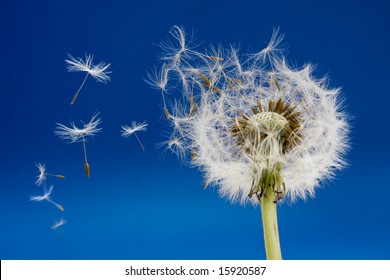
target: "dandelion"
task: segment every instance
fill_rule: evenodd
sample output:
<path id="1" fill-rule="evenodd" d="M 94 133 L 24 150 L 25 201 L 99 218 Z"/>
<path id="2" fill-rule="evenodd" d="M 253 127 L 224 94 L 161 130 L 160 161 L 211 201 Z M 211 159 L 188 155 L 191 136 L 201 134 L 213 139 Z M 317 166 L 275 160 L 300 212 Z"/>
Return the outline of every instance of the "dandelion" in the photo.
<path id="1" fill-rule="evenodd" d="M 71 121 L 71 127 L 68 127 L 62 124 L 57 123 L 57 127 L 54 133 L 61 139 L 70 141 L 70 143 L 81 142 L 83 143 L 84 155 L 85 164 L 84 166 L 85 172 L 87 177 L 90 177 L 90 167 L 87 159 L 86 144 L 88 137 L 93 137 L 97 133 L 102 132 L 102 129 L 98 127 L 102 122 L 100 118 L 98 118 L 98 112 L 92 116 L 91 120 L 87 124 L 83 123 L 83 127 L 79 128 Z"/>
<path id="2" fill-rule="evenodd" d="M 55 221 L 55 222 L 51 228 L 53 230 L 59 229 L 57 228 L 64 226 L 62 225 L 66 224 L 66 220 L 63 219 L 65 218 L 61 218 L 59 221 Z"/>
<path id="3" fill-rule="evenodd" d="M 50 196 L 52 192 L 54 187 L 52 185 L 48 191 L 45 190 L 43 195 L 41 196 L 32 196 L 30 197 L 30 201 L 36 201 L 38 202 L 43 201 L 47 201 L 57 207 L 60 211 L 64 211 L 64 208 L 59 204 L 55 202 L 54 202 Z"/>
<path id="4" fill-rule="evenodd" d="M 300 69 L 291 68 L 286 62 L 280 46 L 282 38 L 275 30 L 268 46 L 258 53 L 241 58 L 237 49 L 232 48 L 225 50 L 211 48 L 203 53 L 185 47 L 184 37 L 184 30 L 175 28 L 174 38 L 178 39 L 181 47 L 168 49 L 173 43 L 165 44 L 164 70 L 168 73 L 167 80 L 170 90 L 169 95 L 172 99 L 169 103 L 174 105 L 171 112 L 172 139 L 177 139 L 172 145 L 180 143 L 180 150 L 185 150 L 192 165 L 201 169 L 204 173 L 205 187 L 209 185 L 216 186 L 221 196 L 226 197 L 233 202 L 250 203 L 261 206 L 266 253 L 268 259 L 281 259 L 276 207 L 279 202 L 286 199 L 294 200 L 314 196 L 315 190 L 323 180 L 330 178 L 346 164 L 343 157 L 348 147 L 348 123 L 339 98 L 339 89 L 328 89 L 326 78 L 317 79 L 312 76 L 312 65 L 306 65 Z M 175 49 L 178 53 L 172 54 Z M 182 156 L 184 152 L 177 153 Z"/>
<path id="5" fill-rule="evenodd" d="M 107 70 L 110 66 L 110 63 L 106 64 L 107 63 L 101 62 L 95 66 L 93 63 L 93 55 L 86 54 L 85 61 L 81 58 L 75 58 L 68 54 L 69 59 L 64 60 L 68 64 L 67 68 L 69 72 L 85 72 L 87 73 L 81 85 L 74 96 L 70 104 L 73 105 L 79 93 L 83 87 L 89 75 L 90 75 L 98 81 L 103 83 L 107 83 L 111 78 L 107 75 L 112 72 Z"/>
<path id="6" fill-rule="evenodd" d="M 133 134 L 134 134 L 143 151 L 145 151 L 144 145 L 142 143 L 136 133 L 138 131 L 146 131 L 147 129 L 147 123 L 145 122 L 140 123 L 136 123 L 134 120 L 131 124 L 131 126 L 127 126 L 127 125 L 121 127 L 122 129 L 122 134 L 121 132 L 122 137 L 126 138 Z"/>
<path id="7" fill-rule="evenodd" d="M 62 175 L 51 174 L 46 172 L 46 168 L 44 164 L 38 163 L 36 165 L 38 169 L 39 173 L 36 180 L 35 184 L 39 186 L 46 180 L 47 176 L 51 176 L 62 179 L 66 177 Z"/>

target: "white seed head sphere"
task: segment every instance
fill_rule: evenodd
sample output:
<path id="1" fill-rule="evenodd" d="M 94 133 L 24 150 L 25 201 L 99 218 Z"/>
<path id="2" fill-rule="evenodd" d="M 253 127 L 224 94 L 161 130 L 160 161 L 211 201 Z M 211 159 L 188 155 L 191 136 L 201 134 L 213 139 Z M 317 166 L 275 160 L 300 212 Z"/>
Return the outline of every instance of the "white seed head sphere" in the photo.
<path id="1" fill-rule="evenodd" d="M 200 53 L 186 43 L 186 37 L 182 28 L 174 27 L 172 33 L 176 43 L 171 40 L 163 45 L 166 55 L 160 71 L 165 75 L 153 75 L 166 79 L 164 90 L 170 117 L 168 121 L 172 122 L 172 139 L 180 139 L 181 148 L 188 153 L 191 164 L 201 169 L 208 184 L 216 187 L 221 195 L 233 201 L 258 203 L 258 198 L 248 196 L 254 183 L 259 182 L 261 174 L 272 164 L 281 168 L 280 174 L 286 186 L 285 196 L 293 200 L 314 195 L 315 189 L 322 181 L 333 177 L 336 171 L 345 166 L 344 156 L 348 146 L 349 125 L 339 97 L 339 89 L 328 89 L 326 78 L 318 79 L 313 77 L 311 64 L 298 69 L 288 66 L 278 46 L 282 38 L 275 32 L 268 46 L 258 53 L 241 58 L 236 49 L 211 48 Z M 161 82 L 157 78 L 151 81 L 157 87 Z"/>

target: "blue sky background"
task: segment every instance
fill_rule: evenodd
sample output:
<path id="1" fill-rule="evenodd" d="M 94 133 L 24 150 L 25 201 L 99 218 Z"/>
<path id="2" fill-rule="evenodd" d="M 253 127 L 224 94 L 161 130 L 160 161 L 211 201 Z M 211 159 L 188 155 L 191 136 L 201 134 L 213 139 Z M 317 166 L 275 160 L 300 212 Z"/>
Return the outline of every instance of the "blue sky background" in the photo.
<path id="1" fill-rule="evenodd" d="M 162 117 L 160 93 L 144 82 L 147 71 L 157 64 L 160 50 L 157 44 L 168 37 L 168 32 L 173 25 L 181 25 L 189 32 L 194 31 L 196 43 L 210 44 L 239 45 L 243 53 L 262 49 L 271 35 L 273 27 L 280 27 L 288 47 L 288 58 L 293 65 L 300 66 L 307 62 L 317 64 L 316 76 L 329 75 L 331 86 L 341 87 L 352 120 L 351 149 L 347 156 L 350 166 L 317 190 L 316 198 L 291 204 L 285 203 L 279 207 L 279 226 L 284 259 L 390 259 L 389 145 L 388 91 L 390 35 L 389 4 L 384 1 L 227 1 L 24 1 L 7 1 L 0 2 L 1 67 L 0 140 L 0 259 L 265 259 L 260 211 L 250 206 L 231 205 L 227 200 L 220 198 L 212 188 L 204 190 L 200 172 L 184 165 L 173 155 L 157 148 L 168 128 Z M 56 122 L 67 124 L 72 120 L 88 120 L 96 110 L 101 112 L 103 132 L 87 143 L 92 176 L 86 179 L 83 169 L 82 144 L 66 144 L 53 134 Z M 64 60 L 68 53 L 81 58 L 86 52 L 95 54 L 95 62 L 103 61 L 112 63 L 112 81 L 106 85 L 89 79 L 74 106 L 68 104 L 84 77 L 82 73 L 67 73 Z M 35 186 L 36 162 L 45 163 L 49 172 L 65 174 L 66 180 L 48 179 L 48 184 L 55 184 L 53 198 L 65 207 L 64 214 L 48 203 L 29 202 L 29 195 L 40 195 L 43 189 Z M 120 126 L 132 120 L 149 121 L 148 131 L 139 134 L 147 151 L 143 153 L 134 138 L 121 139 Z M 49 229 L 62 216 L 68 221 L 62 232 Z"/>

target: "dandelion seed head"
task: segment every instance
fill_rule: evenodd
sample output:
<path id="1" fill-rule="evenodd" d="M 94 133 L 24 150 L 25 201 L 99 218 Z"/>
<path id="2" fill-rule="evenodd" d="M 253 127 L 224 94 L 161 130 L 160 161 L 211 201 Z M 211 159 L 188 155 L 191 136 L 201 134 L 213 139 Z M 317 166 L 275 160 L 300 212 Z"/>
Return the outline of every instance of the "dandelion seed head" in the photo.
<path id="1" fill-rule="evenodd" d="M 95 65 L 93 63 L 93 55 L 89 54 L 85 54 L 85 61 L 81 58 L 75 58 L 68 54 L 69 59 L 64 60 L 68 64 L 67 68 L 69 72 L 86 72 L 96 79 L 98 81 L 103 83 L 107 83 L 110 79 L 109 74 L 112 72 L 108 70 L 110 66 L 110 63 L 106 64 L 108 63 L 101 62 Z"/>
<path id="2" fill-rule="evenodd" d="M 277 133 L 277 134 L 283 131 L 284 129 L 288 124 L 288 120 L 284 117 L 281 115 L 274 112 L 261 112 L 263 113 L 258 113 L 249 118 L 248 123 L 248 128 L 251 130 L 261 129 L 265 130 L 266 133 Z"/>
<path id="3" fill-rule="evenodd" d="M 183 83 L 181 95 L 168 93 L 171 116 L 171 139 L 165 143 L 169 149 L 181 157 L 186 153 L 192 153 L 191 164 L 201 169 L 208 183 L 216 186 L 221 195 L 233 201 L 258 203 L 256 196 L 260 190 L 253 187 L 264 183 L 264 178 L 277 179 L 281 192 L 292 200 L 314 195 L 316 189 L 322 181 L 333 177 L 336 171 L 345 167 L 344 155 L 348 148 L 349 125 L 339 95 L 340 89 L 328 89 L 327 79 L 313 77 L 313 67 L 309 64 L 297 69 L 288 65 L 282 51 L 281 43 L 283 36 L 276 30 L 266 48 L 256 54 L 242 58 L 236 48 L 212 48 L 204 53 L 186 49 L 184 58 L 182 49 L 170 47 L 174 43 L 164 44 L 163 49 L 168 53 L 164 58 L 164 69 L 170 73 L 180 73 L 167 76 L 167 84 L 170 90 L 174 91 L 178 84 Z M 175 27 L 173 38 L 179 46 L 183 44 L 184 31 Z"/>

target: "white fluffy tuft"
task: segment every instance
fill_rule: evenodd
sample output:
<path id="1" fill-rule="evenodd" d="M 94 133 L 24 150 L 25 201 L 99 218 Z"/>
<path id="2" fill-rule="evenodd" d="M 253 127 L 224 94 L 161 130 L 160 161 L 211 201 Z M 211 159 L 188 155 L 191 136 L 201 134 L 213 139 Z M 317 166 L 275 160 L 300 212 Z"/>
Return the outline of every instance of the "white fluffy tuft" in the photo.
<path id="1" fill-rule="evenodd" d="M 207 183 L 217 186 L 220 194 L 233 201 L 258 203 L 256 198 L 248 198 L 255 175 L 261 174 L 261 170 L 267 166 L 266 159 L 258 155 L 255 159 L 240 150 L 231 132 L 235 117 L 239 117 L 243 114 L 252 115 L 251 111 L 258 99 L 264 107 L 271 101 L 281 99 L 300 113 L 300 128 L 301 142 L 285 154 L 280 155 L 283 166 L 282 176 L 287 188 L 287 194 L 292 200 L 314 195 L 314 191 L 321 181 L 332 177 L 336 171 L 345 166 L 343 156 L 348 147 L 348 136 L 349 126 L 339 98 L 339 89 L 328 89 L 326 79 L 317 79 L 312 76 L 312 65 L 307 65 L 300 69 L 294 69 L 286 64 L 280 45 L 282 37 L 275 32 L 268 46 L 257 54 L 250 55 L 244 60 L 240 59 L 238 51 L 231 47 L 225 50 L 221 48 L 211 48 L 202 53 L 186 48 L 185 33 L 180 27 L 174 27 L 171 33 L 176 41 L 163 44 L 163 48 L 166 52 L 162 72 L 153 77 L 161 82 L 154 82 L 158 87 L 169 90 L 170 103 L 175 105 L 169 109 L 171 115 L 173 139 L 180 139 L 180 150 L 177 154 L 182 155 L 182 149 L 195 155 L 190 162 L 202 170 Z"/>

